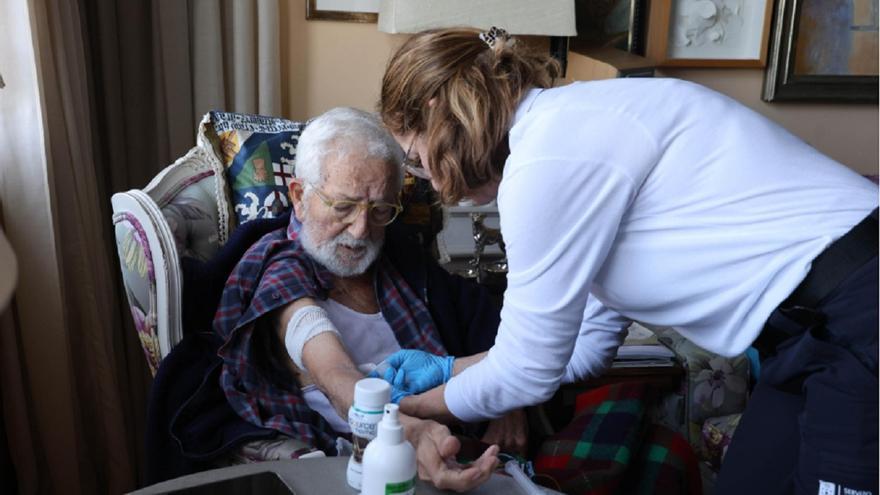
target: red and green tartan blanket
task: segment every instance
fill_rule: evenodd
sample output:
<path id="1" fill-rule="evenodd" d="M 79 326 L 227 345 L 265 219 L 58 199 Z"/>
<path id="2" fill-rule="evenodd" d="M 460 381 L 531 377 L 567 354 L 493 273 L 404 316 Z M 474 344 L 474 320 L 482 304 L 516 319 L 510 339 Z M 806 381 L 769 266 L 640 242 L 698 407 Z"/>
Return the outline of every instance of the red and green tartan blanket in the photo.
<path id="1" fill-rule="evenodd" d="M 610 495 L 615 494 L 674 494 L 703 495 L 698 462 L 689 444 L 682 435 L 667 428 L 652 424 L 647 419 L 646 411 L 655 396 L 648 387 L 640 383 L 620 383 L 601 387 L 580 394 L 577 398 L 574 417 L 567 426 L 543 442 L 535 460 L 536 482 L 568 494 Z"/>

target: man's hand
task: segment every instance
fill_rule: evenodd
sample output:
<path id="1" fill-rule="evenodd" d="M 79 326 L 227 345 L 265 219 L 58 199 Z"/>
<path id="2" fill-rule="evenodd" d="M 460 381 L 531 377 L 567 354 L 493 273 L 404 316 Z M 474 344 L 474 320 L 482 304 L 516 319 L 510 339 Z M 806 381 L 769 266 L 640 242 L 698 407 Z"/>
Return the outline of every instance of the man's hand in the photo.
<path id="1" fill-rule="evenodd" d="M 481 440 L 486 443 L 499 445 L 502 451 L 521 455 L 525 455 L 528 444 L 528 424 L 526 415 L 524 409 L 517 409 L 505 415 L 490 422 L 486 431 Z"/>
<path id="2" fill-rule="evenodd" d="M 459 440 L 451 434 L 448 428 L 434 421 L 420 419 L 402 415 L 401 420 L 404 424 L 407 438 L 415 447 L 420 479 L 428 481 L 441 490 L 467 491 L 480 485 L 489 479 L 497 463 L 498 446 L 494 445 L 489 448 L 475 461 L 468 465 L 461 465 L 454 460 L 461 447 Z"/>
<path id="3" fill-rule="evenodd" d="M 397 388 L 401 388 L 411 394 L 419 394 L 443 384 L 450 379 L 453 373 L 454 358 L 450 356 L 439 356 L 422 351 L 405 349 L 398 351 L 390 356 L 385 360 L 391 367 L 384 373 L 383 378 Z"/>

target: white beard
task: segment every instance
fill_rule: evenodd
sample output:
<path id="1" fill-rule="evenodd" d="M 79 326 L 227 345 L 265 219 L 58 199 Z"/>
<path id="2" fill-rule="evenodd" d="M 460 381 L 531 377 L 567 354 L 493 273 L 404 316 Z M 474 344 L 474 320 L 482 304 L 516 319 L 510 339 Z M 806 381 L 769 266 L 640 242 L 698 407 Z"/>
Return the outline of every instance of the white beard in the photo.
<path id="1" fill-rule="evenodd" d="M 319 245 L 315 243 L 308 227 L 304 223 L 299 236 L 306 253 L 336 276 L 341 277 L 351 277 L 364 274 L 380 254 L 385 239 L 375 241 L 368 239 L 355 239 L 347 231 L 343 231 L 334 238 L 326 241 Z M 357 249 L 364 249 L 358 257 L 348 259 L 338 253 L 348 251 L 344 246 Z"/>

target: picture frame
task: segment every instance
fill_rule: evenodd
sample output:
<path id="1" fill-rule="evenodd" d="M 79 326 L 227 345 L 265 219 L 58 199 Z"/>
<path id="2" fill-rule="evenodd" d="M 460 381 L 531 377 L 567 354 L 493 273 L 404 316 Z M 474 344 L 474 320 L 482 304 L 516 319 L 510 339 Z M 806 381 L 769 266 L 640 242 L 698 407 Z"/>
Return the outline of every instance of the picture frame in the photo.
<path id="1" fill-rule="evenodd" d="M 343 21 L 365 23 L 376 23 L 378 20 L 378 13 L 380 0 L 307 0 L 306 5 L 306 20 L 326 20 Z"/>
<path id="2" fill-rule="evenodd" d="M 854 0 L 848 3 L 851 12 L 830 12 L 828 3 L 811 0 L 778 0 L 768 65 L 765 72 L 762 100 L 770 102 L 792 100 L 809 101 L 878 102 L 878 22 L 876 16 L 879 0 Z"/>
<path id="3" fill-rule="evenodd" d="M 646 28 L 645 23 L 647 15 L 647 0 L 575 0 L 576 23 L 577 35 L 569 39 L 570 48 L 578 50 L 598 48 L 613 48 L 644 56 Z"/>
<path id="4" fill-rule="evenodd" d="M 773 0 L 655 0 L 650 2 L 646 56 L 654 61 L 658 66 L 687 67 L 765 67 L 767 60 L 768 43 L 773 11 Z"/>

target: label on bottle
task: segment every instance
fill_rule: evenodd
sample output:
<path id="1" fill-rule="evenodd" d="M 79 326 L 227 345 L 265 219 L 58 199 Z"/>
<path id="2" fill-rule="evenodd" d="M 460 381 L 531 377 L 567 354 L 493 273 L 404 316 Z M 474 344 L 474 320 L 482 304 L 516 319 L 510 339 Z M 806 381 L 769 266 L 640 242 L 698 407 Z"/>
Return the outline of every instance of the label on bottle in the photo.
<path id="1" fill-rule="evenodd" d="M 383 410 L 365 410 L 352 406 L 349 411 L 349 425 L 352 431 L 352 443 L 353 451 L 352 456 L 358 463 L 362 462 L 363 454 L 364 450 L 370 441 L 376 437 L 378 424 L 383 414 Z"/>
<path id="2" fill-rule="evenodd" d="M 385 485 L 385 495 L 415 495 L 415 478 L 411 478 L 413 479 L 407 481 L 396 483 L 389 483 Z"/>

